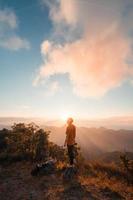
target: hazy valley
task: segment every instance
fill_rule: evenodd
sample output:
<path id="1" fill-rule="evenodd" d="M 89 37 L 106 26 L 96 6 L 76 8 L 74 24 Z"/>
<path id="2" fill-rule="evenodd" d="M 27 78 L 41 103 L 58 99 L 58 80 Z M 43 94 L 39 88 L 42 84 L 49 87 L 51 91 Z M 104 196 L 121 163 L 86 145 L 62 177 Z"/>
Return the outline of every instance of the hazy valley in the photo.
<path id="1" fill-rule="evenodd" d="M 93 122 L 94 123 L 87 121 L 81 121 L 80 120 L 79 125 L 86 125 L 87 127 L 81 126 L 83 127 L 77 127 L 76 140 L 76 141 L 81 149 L 81 151 L 86 158 L 89 159 L 96 159 L 100 158 L 104 160 L 105 161 L 113 160 L 118 160 L 119 155 L 119 151 L 120 152 L 133 152 L 133 130 L 123 129 L 114 129 L 101 127 L 93 128 L 89 128 L 90 125 L 95 125 L 97 121 Z M 63 146 L 65 138 L 65 129 L 66 127 L 62 121 L 58 120 L 51 120 L 51 121 L 38 118 L 0 118 L 0 129 L 5 128 L 10 128 L 12 126 L 14 122 L 18 123 L 20 122 L 24 123 L 28 123 L 33 121 L 42 128 L 46 131 L 50 131 L 49 138 L 50 140 L 60 146 Z M 120 122 L 121 120 L 121 124 L 123 119 L 123 126 L 124 128 L 124 124 L 130 124 L 122 118 L 120 119 L 116 118 L 118 119 L 112 120 L 118 122 L 119 120 L 119 124 L 118 128 L 120 126 Z M 103 121 L 99 121 L 99 125 L 103 125 L 105 124 L 101 122 Z M 129 156 L 133 157 L 131 153 L 129 153 Z M 131 117 L 129 121 L 131 122 Z M 109 124 L 109 119 L 107 120 Z M 111 120 L 110 123 L 111 125 Z"/>

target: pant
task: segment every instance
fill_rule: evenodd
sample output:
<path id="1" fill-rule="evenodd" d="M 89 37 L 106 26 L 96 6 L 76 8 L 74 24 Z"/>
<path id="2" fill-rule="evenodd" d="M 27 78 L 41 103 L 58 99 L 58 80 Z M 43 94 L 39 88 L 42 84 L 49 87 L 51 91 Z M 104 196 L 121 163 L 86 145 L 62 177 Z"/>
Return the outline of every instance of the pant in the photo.
<path id="1" fill-rule="evenodd" d="M 74 160 L 74 145 L 67 145 L 68 152 L 69 160 L 70 165 L 72 165 Z"/>

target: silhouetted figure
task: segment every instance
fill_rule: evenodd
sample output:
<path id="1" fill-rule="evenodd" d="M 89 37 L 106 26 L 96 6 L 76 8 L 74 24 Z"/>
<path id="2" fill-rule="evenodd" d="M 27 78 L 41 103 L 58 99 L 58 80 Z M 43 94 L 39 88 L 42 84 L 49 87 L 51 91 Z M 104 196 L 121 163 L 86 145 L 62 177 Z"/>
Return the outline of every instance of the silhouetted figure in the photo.
<path id="1" fill-rule="evenodd" d="M 67 123 L 68 125 L 66 129 L 66 137 L 64 145 L 65 146 L 67 145 L 69 160 L 71 167 L 74 163 L 74 159 L 75 157 L 74 153 L 74 149 L 76 133 L 76 128 L 74 124 L 73 126 L 73 120 L 72 118 L 68 118 Z"/>

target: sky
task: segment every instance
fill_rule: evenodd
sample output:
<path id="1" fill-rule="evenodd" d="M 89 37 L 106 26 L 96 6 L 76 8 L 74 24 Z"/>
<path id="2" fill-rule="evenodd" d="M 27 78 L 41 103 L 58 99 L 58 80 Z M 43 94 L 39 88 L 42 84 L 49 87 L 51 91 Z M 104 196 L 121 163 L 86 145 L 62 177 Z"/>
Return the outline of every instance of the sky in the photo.
<path id="1" fill-rule="evenodd" d="M 51 119 L 60 118 L 64 118 L 70 115 L 76 118 L 84 119 L 97 118 L 102 118 L 116 116 L 133 116 L 133 21 L 133 0 L 44 0 L 0 0 L 0 116 L 27 117 L 42 117 Z"/>

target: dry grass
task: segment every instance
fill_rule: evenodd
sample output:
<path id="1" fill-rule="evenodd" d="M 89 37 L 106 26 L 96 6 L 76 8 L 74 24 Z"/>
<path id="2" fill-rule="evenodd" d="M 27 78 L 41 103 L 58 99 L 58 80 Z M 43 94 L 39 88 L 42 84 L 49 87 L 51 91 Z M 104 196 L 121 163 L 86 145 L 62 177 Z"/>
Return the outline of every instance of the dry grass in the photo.
<path id="1" fill-rule="evenodd" d="M 11 200 L 9 199 L 18 200 L 31 200 L 29 199 L 36 200 L 62 200 L 66 199 L 71 200 L 120 200 L 124 199 L 127 200 L 133 200 L 133 189 L 132 185 L 128 184 L 125 179 L 121 179 L 114 175 L 113 173 L 112 177 L 109 177 L 106 171 L 100 170 L 102 168 L 102 164 L 97 165 L 93 163 L 84 166 L 84 170 L 88 169 L 87 173 L 80 172 L 78 176 L 73 180 L 69 182 L 65 182 L 62 178 L 62 173 L 61 168 L 66 164 L 62 163 L 58 163 L 58 173 L 52 174 L 54 175 L 31 177 L 30 172 L 33 165 L 29 162 L 19 162 L 11 164 L 10 166 L 1 166 L 0 171 L 0 196 L 2 200 Z M 114 172 L 114 167 L 112 172 Z"/>

